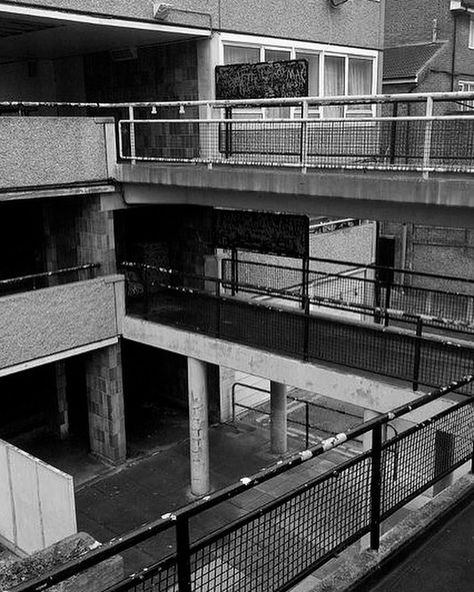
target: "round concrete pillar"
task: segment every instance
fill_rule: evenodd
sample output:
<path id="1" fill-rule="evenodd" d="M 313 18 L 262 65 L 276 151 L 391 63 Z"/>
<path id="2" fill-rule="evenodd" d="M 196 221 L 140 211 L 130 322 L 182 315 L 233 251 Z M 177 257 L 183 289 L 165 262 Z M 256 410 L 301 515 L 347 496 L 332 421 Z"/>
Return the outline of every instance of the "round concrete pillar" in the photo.
<path id="1" fill-rule="evenodd" d="M 276 382 L 270 381 L 271 401 L 271 451 L 275 454 L 285 454 L 287 451 L 287 389 L 286 385 Z"/>
<path id="2" fill-rule="evenodd" d="M 199 360 L 188 357 L 188 389 L 189 411 L 190 453 L 191 491 L 195 496 L 203 496 L 210 492 L 209 459 L 208 418 L 208 404 L 207 381 L 206 364 Z"/>

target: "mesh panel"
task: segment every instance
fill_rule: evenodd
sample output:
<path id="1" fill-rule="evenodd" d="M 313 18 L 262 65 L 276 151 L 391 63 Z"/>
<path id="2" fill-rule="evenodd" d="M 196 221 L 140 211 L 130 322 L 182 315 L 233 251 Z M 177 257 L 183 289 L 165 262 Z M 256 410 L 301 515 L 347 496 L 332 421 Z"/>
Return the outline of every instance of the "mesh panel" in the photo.
<path id="1" fill-rule="evenodd" d="M 423 425 L 408 434 L 387 443 L 382 450 L 382 514 L 385 518 L 411 496 L 422 492 L 427 486 L 470 458 L 473 449 L 474 411 L 473 403 L 469 402 L 449 413 L 438 417 L 427 425 Z"/>
<path id="2" fill-rule="evenodd" d="M 195 592 L 209 590 L 226 592 L 235 590 L 250 591 L 278 590 L 351 538 L 363 534 L 364 529 L 368 528 L 370 515 L 369 485 L 370 475 L 370 458 L 364 457 L 344 468 L 336 475 L 332 474 L 304 491 L 265 511 L 247 523 L 237 526 L 221 537 L 201 547 L 193 554 L 192 565 L 194 588 Z"/>

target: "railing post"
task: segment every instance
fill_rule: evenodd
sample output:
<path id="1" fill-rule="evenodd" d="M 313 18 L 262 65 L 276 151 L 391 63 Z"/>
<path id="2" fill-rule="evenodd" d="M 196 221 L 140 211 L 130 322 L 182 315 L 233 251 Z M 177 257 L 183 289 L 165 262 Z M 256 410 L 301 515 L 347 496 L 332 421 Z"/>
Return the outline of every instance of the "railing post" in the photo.
<path id="1" fill-rule="evenodd" d="M 185 517 L 179 517 L 176 523 L 176 538 L 177 560 L 177 575 L 179 592 L 191 592 L 191 576 L 190 553 L 189 526 L 188 519 Z"/>
<path id="2" fill-rule="evenodd" d="M 380 524 L 381 502 L 381 494 L 382 486 L 381 479 L 382 435 L 382 424 L 379 423 L 372 428 L 372 460 L 371 483 L 371 505 L 370 548 L 376 551 L 379 549 L 380 539 Z"/>
<path id="3" fill-rule="evenodd" d="M 309 447 L 309 402 L 305 400 L 305 426 L 306 430 L 305 439 L 305 448 L 308 449 Z"/>
<path id="4" fill-rule="evenodd" d="M 205 149 L 208 158 L 207 167 L 210 171 L 213 167 L 212 160 L 212 144 L 211 140 L 213 129 L 211 121 L 213 118 L 213 112 L 211 103 L 206 103 L 206 123 L 203 125 L 207 126 L 207 130 L 205 130 L 204 137 L 206 139 L 207 145 Z"/>
<path id="5" fill-rule="evenodd" d="M 146 318 L 148 317 L 149 309 L 149 287 L 148 268 L 146 265 L 144 268 L 143 278 L 144 288 L 144 311 Z"/>
<path id="6" fill-rule="evenodd" d="M 413 391 L 417 391 L 419 386 L 419 376 L 421 353 L 421 341 L 423 326 L 423 322 L 421 317 L 418 317 L 417 321 L 416 334 L 415 349 L 414 356 L 413 379 Z"/>
<path id="7" fill-rule="evenodd" d="M 232 155 L 232 124 L 226 121 L 225 126 L 225 157 L 228 158 Z M 232 107 L 225 107 L 225 120 L 232 119 Z"/>
<path id="8" fill-rule="evenodd" d="M 129 137 L 130 141 L 130 153 L 132 166 L 136 164 L 136 141 L 135 128 L 134 119 L 135 121 L 134 112 L 134 107 L 129 105 L 130 135 Z"/>
<path id="9" fill-rule="evenodd" d="M 390 149 L 390 164 L 394 164 L 395 160 L 396 143 L 397 123 L 393 118 L 391 126 Z M 395 118 L 398 116 L 398 102 L 394 102 L 392 110 L 392 117 Z"/>
<path id="10" fill-rule="evenodd" d="M 431 119 L 426 119 L 425 134 L 424 142 L 423 159 L 423 177 L 426 178 L 429 176 L 428 168 L 430 164 L 431 151 L 432 133 L 432 127 L 433 123 Z M 433 97 L 427 97 L 426 106 L 426 110 L 425 115 L 427 118 L 431 118 L 433 114 Z"/>
<path id="11" fill-rule="evenodd" d="M 231 254 L 231 293 L 234 297 L 238 291 L 238 256 L 237 249 L 233 248 Z"/>
<path id="12" fill-rule="evenodd" d="M 300 147 L 300 152 L 301 172 L 306 175 L 307 172 L 307 167 L 308 145 L 308 121 L 307 123 L 309 110 L 308 102 L 304 100 L 301 107 L 301 117 L 302 119 L 301 124 Z"/>
<path id="13" fill-rule="evenodd" d="M 389 324 L 389 314 L 391 295 L 391 282 L 388 282 L 385 287 L 385 310 L 384 321 L 384 325 L 386 328 Z"/>
<path id="14" fill-rule="evenodd" d="M 303 353 L 303 357 L 304 361 L 308 361 L 309 357 L 309 334 L 310 312 L 310 299 L 306 296 L 304 307 L 304 334 Z"/>
<path id="15" fill-rule="evenodd" d="M 232 423 L 235 423 L 235 389 L 236 385 L 235 382 L 232 386 L 231 392 L 232 406 Z"/>
<path id="16" fill-rule="evenodd" d="M 303 310 L 306 310 L 306 304 L 309 297 L 309 257 L 305 255 L 302 260 L 302 296 L 301 305 Z"/>
<path id="17" fill-rule="evenodd" d="M 221 282 L 220 278 L 215 278 L 215 285 L 216 307 L 216 336 L 220 338 L 221 316 L 221 292 L 220 288 L 221 286 Z"/>

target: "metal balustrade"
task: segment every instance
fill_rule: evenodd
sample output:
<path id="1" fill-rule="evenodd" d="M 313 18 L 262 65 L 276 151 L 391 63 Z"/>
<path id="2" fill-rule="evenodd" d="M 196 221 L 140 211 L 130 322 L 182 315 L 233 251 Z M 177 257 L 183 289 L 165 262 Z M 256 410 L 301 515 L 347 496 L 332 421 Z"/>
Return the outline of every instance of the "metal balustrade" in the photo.
<path id="1" fill-rule="evenodd" d="M 93 264 L 87 264 L 45 272 L 20 276 L 4 279 L 0 279 L 0 296 L 44 288 L 50 287 L 56 285 L 69 283 L 91 279 L 97 276 L 100 264 L 97 263 Z"/>
<path id="2" fill-rule="evenodd" d="M 439 280 L 446 284 L 458 285 L 464 281 L 465 293 L 414 286 L 407 282 L 382 283 L 376 279 L 377 266 L 358 266 L 346 261 L 346 267 L 352 267 L 346 272 L 315 271 L 312 267 L 319 267 L 318 263 L 331 261 L 308 258 L 308 265 L 289 266 L 237 259 L 222 259 L 223 286 L 228 290 L 253 297 L 262 296 L 291 299 L 303 306 L 305 297 L 309 298 L 310 304 L 316 309 L 333 308 L 361 314 L 373 319 L 375 317 L 383 318 L 386 326 L 399 323 L 416 330 L 417 319 L 421 318 L 424 326 L 435 330 L 474 334 L 474 281 L 413 272 L 405 270 L 396 270 L 398 276 L 405 275 L 419 282 L 428 279 L 432 282 Z"/>
<path id="3" fill-rule="evenodd" d="M 222 280 L 142 264 L 124 263 L 123 268 L 127 278 L 128 311 L 158 323 L 174 326 L 307 361 L 320 361 L 349 367 L 411 382 L 415 391 L 420 384 L 430 387 L 449 382 L 455 377 L 467 373 L 474 362 L 474 345 L 467 343 L 457 343 L 430 336 L 422 336 L 423 321 L 419 316 L 416 322 L 416 332 L 408 332 L 389 327 L 326 316 L 310 314 L 310 299 L 306 299 L 305 310 L 277 307 L 224 295 L 224 289 L 230 285 Z M 295 296 L 279 290 L 267 290 L 266 294 L 273 298 L 295 303 Z M 251 293 L 254 288 L 251 284 L 238 283 L 238 289 Z M 381 309 L 371 308 L 371 314 L 380 313 Z M 390 311 L 384 311 L 384 315 L 390 315 Z"/>
<path id="4" fill-rule="evenodd" d="M 156 546 L 156 562 L 140 572 L 130 575 L 120 583 L 108 588 L 109 592 L 142 592 L 146 590 L 157 592 L 204 592 L 209 590 L 254 592 L 265 589 L 280 592 L 287 590 L 362 536 L 370 532 L 371 548 L 377 550 L 380 544 L 381 521 L 469 460 L 473 470 L 474 399 L 468 397 L 444 411 L 384 442 L 382 436 L 384 426 L 390 426 L 392 421 L 472 383 L 474 376 L 469 375 L 343 433 L 338 434 L 234 484 L 126 534 L 49 573 L 14 588 L 12 592 L 38 592 L 50 588 L 72 576 L 83 573 L 86 569 L 162 533 L 174 533 L 176 550 L 165 557 L 165 547 Z M 242 495 L 263 482 L 273 483 L 280 474 L 294 480 L 296 468 L 303 463 L 314 462 L 316 476 L 317 459 L 329 451 L 370 431 L 373 449 L 318 476 L 308 479 L 277 499 L 253 511 L 198 541 L 192 538 L 192 519 L 208 516 L 222 503 Z"/>
<path id="5" fill-rule="evenodd" d="M 0 102 L 0 109 L 17 110 L 19 114 L 58 115 L 66 120 L 68 115 L 111 115 L 116 119 L 119 155 L 121 161 L 204 164 L 209 165 L 297 167 L 306 172 L 309 168 L 412 171 L 421 172 L 426 176 L 433 172 L 465 173 L 474 171 L 474 112 L 464 108 L 474 97 L 474 92 L 455 92 L 331 97 L 317 97 L 215 101 L 189 101 L 105 103 L 33 102 Z M 351 116 L 326 118 L 327 108 L 352 105 Z M 271 118 L 271 107 L 284 107 L 292 117 Z M 322 107 L 315 118 L 314 107 Z"/>

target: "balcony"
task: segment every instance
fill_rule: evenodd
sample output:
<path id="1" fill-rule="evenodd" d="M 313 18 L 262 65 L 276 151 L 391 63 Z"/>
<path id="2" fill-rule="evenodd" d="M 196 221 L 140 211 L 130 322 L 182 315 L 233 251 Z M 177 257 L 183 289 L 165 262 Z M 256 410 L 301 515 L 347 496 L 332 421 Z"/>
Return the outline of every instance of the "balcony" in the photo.
<path id="1" fill-rule="evenodd" d="M 107 184 L 108 180 L 106 142 L 103 123 L 90 117 L 16 116 L 1 116 L 0 121 L 0 190 L 36 189 L 47 186 L 68 185 Z"/>
<path id="2" fill-rule="evenodd" d="M 50 356 L 67 357 L 67 351 L 79 348 L 87 348 L 109 339 L 116 338 L 120 334 L 121 310 L 117 304 L 123 301 L 123 276 L 90 277 L 95 275 L 96 266 L 87 265 L 76 268 L 0 281 L 0 325 L 3 329 L 0 339 L 0 370 L 24 364 L 34 364 L 36 360 Z"/>
<path id="3" fill-rule="evenodd" d="M 219 207 L 252 208 L 258 195 L 260 209 L 374 219 L 407 220 L 400 204 L 410 205 L 410 220 L 416 223 L 445 225 L 446 215 L 439 206 L 449 207 L 459 218 L 454 224 L 463 226 L 472 205 L 474 161 L 474 115 L 464 107 L 474 99 L 474 92 L 332 98 L 276 99 L 237 101 L 197 101 L 156 103 L 84 104 L 0 103 L 0 109 L 24 113 L 35 112 L 35 117 L 2 117 L 1 136 L 3 155 L 0 171 L 0 190 L 36 189 L 52 185 L 64 191 L 69 186 L 80 185 L 79 191 L 115 191 L 112 181 L 121 182 L 125 201 L 130 204 L 161 203 L 186 203 Z M 102 119 L 76 116 L 93 112 Z M 51 117 L 52 108 L 65 116 Z"/>

